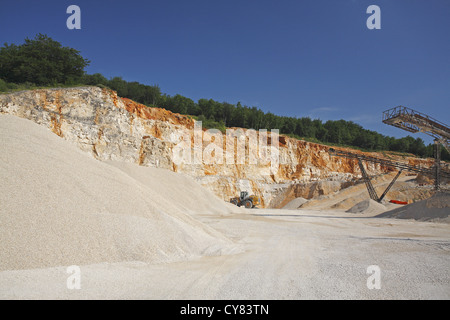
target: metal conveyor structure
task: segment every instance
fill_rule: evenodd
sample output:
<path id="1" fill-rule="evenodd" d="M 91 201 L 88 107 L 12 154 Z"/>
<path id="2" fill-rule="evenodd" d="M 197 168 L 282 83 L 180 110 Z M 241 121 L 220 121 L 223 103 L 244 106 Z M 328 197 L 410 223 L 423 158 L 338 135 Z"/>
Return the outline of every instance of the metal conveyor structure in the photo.
<path id="1" fill-rule="evenodd" d="M 400 128 L 409 132 L 415 133 L 420 132 L 424 133 L 434 138 L 435 144 L 435 148 L 434 152 L 435 162 L 434 170 L 433 174 L 435 178 L 435 187 L 438 191 L 440 184 L 441 171 L 440 164 L 440 148 L 439 144 L 442 144 L 450 153 L 450 127 L 442 122 L 422 113 L 403 106 L 400 106 L 384 111 L 382 122 L 389 125 Z"/>
<path id="2" fill-rule="evenodd" d="M 434 174 L 435 172 L 434 168 L 430 168 L 410 165 L 402 162 L 394 161 L 387 159 L 378 158 L 361 154 L 354 153 L 346 151 L 330 148 L 329 151 L 330 155 L 335 156 L 343 157 L 357 160 L 362 174 L 362 178 L 366 185 L 370 198 L 378 202 L 381 202 L 395 182 L 400 175 L 403 170 L 419 173 L 430 174 Z M 380 197 L 378 197 L 377 193 L 370 180 L 370 178 L 365 169 L 363 165 L 362 161 L 372 162 L 399 169 L 399 171 L 390 183 L 386 189 Z M 450 178 L 450 172 L 440 170 L 440 175 Z"/>

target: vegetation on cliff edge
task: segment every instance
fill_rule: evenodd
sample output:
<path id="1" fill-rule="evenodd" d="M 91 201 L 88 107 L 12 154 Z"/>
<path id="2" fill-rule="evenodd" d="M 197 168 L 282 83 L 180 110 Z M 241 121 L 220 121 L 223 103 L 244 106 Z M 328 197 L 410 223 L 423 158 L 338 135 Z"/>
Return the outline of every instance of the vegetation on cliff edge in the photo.
<path id="1" fill-rule="evenodd" d="M 325 122 L 307 117 L 297 117 L 279 116 L 270 112 L 265 112 L 255 106 L 246 106 L 238 102 L 234 104 L 226 102 L 219 102 L 212 99 L 200 99 L 196 102 L 179 94 L 172 96 L 162 93 L 158 85 L 146 85 L 135 81 L 130 82 L 118 77 L 108 79 L 101 74 L 87 74 L 84 69 L 90 64 L 89 60 L 82 57 L 79 51 L 68 47 L 64 47 L 58 42 L 45 35 L 39 34 L 33 39 L 26 39 L 22 45 L 6 44 L 0 48 L 0 92 L 4 92 L 45 87 L 69 87 L 81 85 L 88 85 L 106 87 L 116 91 L 119 96 L 128 98 L 151 107 L 161 107 L 176 113 L 190 115 L 203 122 L 203 126 L 207 128 L 216 128 L 224 131 L 226 127 L 237 127 L 258 129 L 279 129 L 281 134 L 285 134 L 292 137 L 320 143 L 354 147 L 368 151 L 392 151 L 410 153 L 420 157 L 433 157 L 433 144 L 426 145 L 422 139 L 409 136 L 402 138 L 396 138 L 383 135 L 375 131 L 365 129 L 360 125 L 351 121 L 341 120 L 329 120 Z M 450 160 L 450 154 L 442 147 L 442 160 Z"/>

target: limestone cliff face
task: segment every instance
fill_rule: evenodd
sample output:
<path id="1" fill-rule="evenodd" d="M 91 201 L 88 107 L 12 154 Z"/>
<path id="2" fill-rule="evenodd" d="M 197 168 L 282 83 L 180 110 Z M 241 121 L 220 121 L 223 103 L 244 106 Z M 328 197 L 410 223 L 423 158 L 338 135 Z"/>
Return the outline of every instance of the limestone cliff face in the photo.
<path id="1" fill-rule="evenodd" d="M 266 137 L 263 133 L 240 129 L 244 134 L 239 138 L 231 138 L 213 130 L 198 130 L 194 120 L 189 117 L 158 108 L 149 108 L 128 99 L 118 97 L 114 91 L 93 87 L 79 87 L 75 88 L 34 90 L 0 95 L 0 112 L 14 115 L 31 120 L 49 129 L 59 136 L 69 141 L 99 160 L 116 160 L 132 162 L 140 165 L 160 167 L 194 176 L 200 183 L 213 191 L 221 198 L 227 200 L 242 190 L 246 190 L 261 197 L 263 207 L 280 205 L 284 194 L 293 188 L 299 189 L 303 186 L 315 181 L 334 181 L 332 190 L 338 189 L 360 177 L 360 171 L 356 161 L 344 158 L 330 157 L 327 146 L 311 143 L 269 133 Z M 367 169 L 370 174 L 379 174 L 394 170 L 377 164 L 367 164 Z M 417 165 L 432 166 L 432 160 L 410 158 L 409 163 Z M 238 153 L 239 140 L 243 142 L 245 153 Z M 269 160 L 276 154 L 276 161 Z M 374 156 L 386 157 L 375 153 Z M 263 148 L 266 142 L 269 148 Z M 316 193 L 311 192 L 311 198 Z"/>

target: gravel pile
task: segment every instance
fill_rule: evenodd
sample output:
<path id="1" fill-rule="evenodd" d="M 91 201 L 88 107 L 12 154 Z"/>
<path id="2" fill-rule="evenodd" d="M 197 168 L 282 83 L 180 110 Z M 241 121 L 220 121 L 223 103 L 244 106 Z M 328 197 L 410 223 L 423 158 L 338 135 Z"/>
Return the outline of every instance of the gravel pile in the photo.
<path id="1" fill-rule="evenodd" d="M 420 201 L 392 210 L 388 211 L 377 216 L 378 217 L 383 217 L 405 219 L 413 219 L 423 221 L 433 221 L 450 223 L 450 217 L 449 219 L 450 209 L 450 194 L 446 192 L 438 192 L 428 199 Z"/>
<path id="2" fill-rule="evenodd" d="M 79 265 L 103 262 L 136 261 L 159 263 L 184 260 L 199 256 L 219 254 L 230 246 L 231 242 L 221 234 L 195 218 L 192 213 L 229 212 L 236 209 L 213 195 L 192 179 L 163 169 L 141 167 L 132 164 L 116 166 L 96 160 L 46 129 L 30 121 L 7 115 L 0 116 L 0 270 L 30 269 L 56 266 Z"/>

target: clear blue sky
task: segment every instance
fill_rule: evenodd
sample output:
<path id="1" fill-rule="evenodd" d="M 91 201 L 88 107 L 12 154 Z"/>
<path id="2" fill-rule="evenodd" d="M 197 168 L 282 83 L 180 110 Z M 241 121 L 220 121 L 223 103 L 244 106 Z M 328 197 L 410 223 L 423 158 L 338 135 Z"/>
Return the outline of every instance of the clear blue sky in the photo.
<path id="1" fill-rule="evenodd" d="M 107 77 L 121 76 L 126 80 L 159 85 L 162 91 L 171 95 L 178 93 L 193 99 L 207 98 L 259 107 L 263 110 L 288 116 L 352 120 L 366 128 L 396 137 L 407 136 L 406 132 L 381 123 L 382 111 L 398 105 L 404 105 L 428 114 L 450 125 L 450 0 L 300 0 L 292 1 L 238 0 L 129 1 L 99 0 L 92 1 L 70 0 L 46 1 L 0 0 L 0 42 L 21 44 L 26 37 L 32 38 L 38 33 L 46 34 L 63 44 L 80 50 L 82 55 L 92 61 L 87 73 L 101 73 Z M 381 30 L 370 30 L 366 27 L 367 7 L 373 3 L 381 8 Z M 81 8 L 81 30 L 67 30 L 67 6 L 75 4 Z M 412 135 L 423 138 L 428 144 L 427 135 Z"/>

